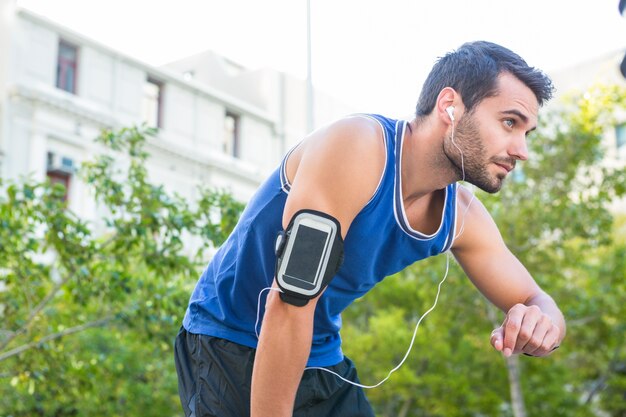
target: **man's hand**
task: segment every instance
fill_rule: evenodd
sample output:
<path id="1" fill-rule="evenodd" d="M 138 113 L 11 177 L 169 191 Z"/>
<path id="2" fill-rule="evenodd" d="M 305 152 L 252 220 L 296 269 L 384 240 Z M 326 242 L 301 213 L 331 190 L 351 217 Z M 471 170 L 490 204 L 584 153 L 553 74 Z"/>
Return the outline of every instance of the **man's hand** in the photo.
<path id="1" fill-rule="evenodd" d="M 503 324 L 492 332 L 491 337 L 491 344 L 497 350 L 503 352 L 504 356 L 508 357 L 513 354 L 522 353 L 534 356 L 545 356 L 558 347 L 559 340 L 561 332 L 559 328 L 547 314 L 543 313 L 541 309 L 535 305 L 527 306 L 523 304 L 515 304 L 508 312 Z"/>

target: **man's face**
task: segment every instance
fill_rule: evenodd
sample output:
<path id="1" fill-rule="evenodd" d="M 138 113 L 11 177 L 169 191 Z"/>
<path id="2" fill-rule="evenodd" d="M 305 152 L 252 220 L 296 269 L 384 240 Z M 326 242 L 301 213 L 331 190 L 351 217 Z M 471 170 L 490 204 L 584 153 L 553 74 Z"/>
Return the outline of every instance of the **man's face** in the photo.
<path id="1" fill-rule="evenodd" d="M 498 95 L 486 98 L 475 107 L 472 112 L 463 114 L 455 128 L 453 141 L 451 137 L 444 140 L 444 152 L 456 170 L 459 177 L 487 192 L 492 193 L 499 191 L 506 176 L 515 166 L 517 160 L 526 160 L 528 156 L 526 144 L 526 135 L 536 127 L 538 107 L 537 99 L 529 88 L 511 74 L 504 73 L 499 76 Z"/>

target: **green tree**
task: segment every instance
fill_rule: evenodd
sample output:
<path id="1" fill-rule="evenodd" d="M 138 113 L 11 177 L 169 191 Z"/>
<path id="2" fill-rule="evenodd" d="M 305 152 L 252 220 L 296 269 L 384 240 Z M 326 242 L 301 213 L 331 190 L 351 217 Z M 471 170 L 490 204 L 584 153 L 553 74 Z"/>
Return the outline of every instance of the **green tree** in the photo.
<path id="1" fill-rule="evenodd" d="M 490 332 L 504 315 L 493 310 L 468 282 L 459 268 L 453 264 L 439 300 L 439 307 L 421 323 L 412 352 L 404 366 L 382 387 L 367 392 L 381 416 L 514 416 L 508 381 L 516 380 L 511 371 L 520 372 L 520 404 L 528 416 L 591 416 L 602 410 L 624 417 L 626 390 L 626 362 L 624 348 L 624 255 L 624 246 L 611 240 L 613 221 L 608 204 L 625 195 L 626 181 L 624 170 L 604 166 L 602 140 L 606 128 L 615 126 L 615 110 L 626 108 L 625 88 L 596 86 L 583 94 L 570 97 L 561 108 L 550 111 L 528 142 L 532 156 L 496 196 L 476 192 L 492 214 L 510 248 L 528 268 L 539 283 L 557 300 L 569 323 L 569 333 L 563 347 L 548 359 L 521 357 L 508 362 L 488 345 Z M 364 384 L 372 384 L 383 378 L 402 358 L 408 346 L 416 320 L 433 303 L 438 282 L 444 274 L 445 260 L 440 257 L 418 263 L 394 277 L 390 277 L 346 312 L 344 335 L 346 354 L 354 358 Z"/>
<path id="2" fill-rule="evenodd" d="M 226 193 L 202 188 L 196 201 L 190 202 L 149 182 L 146 164 L 148 157 L 145 147 L 147 137 L 154 135 L 155 130 L 136 127 L 104 132 L 97 140 L 108 151 L 82 166 L 80 174 L 106 215 L 96 223 L 88 223 L 67 209 L 62 186 L 26 181 L 1 183 L 0 207 L 0 416 L 153 416 L 176 415 L 180 413 L 172 355 L 173 338 L 181 322 L 192 284 L 209 256 L 208 250 L 224 241 L 235 224 L 243 207 Z M 185 242 L 192 242 L 195 249 L 185 248 Z"/>
<path id="3" fill-rule="evenodd" d="M 587 416 L 597 412 L 591 402 L 581 402 L 579 398 L 587 396 L 590 382 L 581 370 L 581 363 L 597 354 L 597 350 L 610 349 L 610 330 L 603 341 L 597 340 L 590 346 L 581 345 L 580 341 L 594 330 L 594 322 L 578 325 L 589 318 L 588 313 L 603 315 L 602 306 L 621 309 L 621 303 L 615 303 L 605 294 L 593 291 L 599 269 L 594 265 L 603 252 L 615 250 L 616 244 L 612 240 L 613 217 L 609 209 L 610 203 L 624 196 L 626 188 L 626 177 L 624 169 L 610 167 L 605 160 L 603 141 L 607 129 L 616 125 L 614 115 L 626 106 L 626 91 L 623 86 L 595 86 L 582 94 L 570 97 L 562 111 L 553 114 L 547 119 L 538 136 L 529 142 L 534 158 L 524 165 L 524 181 L 514 183 L 503 192 L 501 198 L 492 197 L 486 201 L 495 216 L 509 246 L 532 272 L 538 282 L 557 299 L 569 323 L 569 334 L 563 349 L 550 360 L 544 361 L 522 360 L 521 367 L 524 396 L 529 415 Z M 616 269 L 611 273 L 620 275 L 620 270 Z M 625 276 L 622 268 L 621 277 Z"/>

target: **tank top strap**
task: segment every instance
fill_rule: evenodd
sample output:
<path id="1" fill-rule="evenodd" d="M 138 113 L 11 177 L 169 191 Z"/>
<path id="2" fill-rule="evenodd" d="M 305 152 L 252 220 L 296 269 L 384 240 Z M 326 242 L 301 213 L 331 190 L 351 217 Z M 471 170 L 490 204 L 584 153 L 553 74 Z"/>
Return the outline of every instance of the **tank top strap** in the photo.
<path id="1" fill-rule="evenodd" d="M 386 159 L 384 168 L 378 185 L 373 195 L 365 206 L 365 208 L 369 207 L 373 201 L 380 197 L 380 196 L 384 190 L 388 190 L 393 187 L 395 172 L 394 172 L 396 152 L 397 132 L 398 128 L 402 132 L 403 121 L 389 118 L 376 114 L 362 114 L 360 115 L 372 119 L 378 123 L 381 128 L 386 151 Z"/>

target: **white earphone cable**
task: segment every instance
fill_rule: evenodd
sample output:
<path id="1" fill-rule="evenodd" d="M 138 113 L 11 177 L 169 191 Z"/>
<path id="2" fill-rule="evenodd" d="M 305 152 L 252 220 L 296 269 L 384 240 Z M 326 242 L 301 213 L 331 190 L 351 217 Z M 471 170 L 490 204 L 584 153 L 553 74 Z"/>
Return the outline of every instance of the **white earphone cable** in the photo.
<path id="1" fill-rule="evenodd" d="M 408 348 L 404 356 L 398 365 L 392 369 L 384 379 L 373 385 L 366 385 L 357 383 L 349 380 L 336 373 L 335 372 L 323 367 L 306 367 L 305 370 L 312 370 L 316 369 L 330 373 L 342 380 L 348 383 L 361 388 L 370 389 L 378 387 L 388 380 L 394 372 L 398 370 L 404 363 L 408 357 L 413 347 L 418 329 L 421 323 L 426 316 L 436 308 L 440 294 L 442 285 L 445 281 L 448 275 L 449 269 L 449 259 L 450 255 L 446 253 L 446 270 L 444 276 L 437 286 L 437 293 L 433 304 L 419 319 L 416 325 Z"/>
<path id="2" fill-rule="evenodd" d="M 432 306 L 421 316 L 417 322 L 408 348 L 404 356 L 397 366 L 390 370 L 386 377 L 374 385 L 366 385 L 354 382 L 347 379 L 333 371 L 327 368 L 314 366 L 304 368 L 304 370 L 320 370 L 331 374 L 348 383 L 361 388 L 368 389 L 376 388 L 381 385 L 389 379 L 393 373 L 397 371 L 406 361 L 413 347 L 419 326 L 425 317 L 434 310 L 438 302 L 441 291 L 441 287 L 446 280 L 448 276 L 450 264 L 450 251 L 446 252 L 446 264 L 445 273 L 442 279 L 437 286 L 437 292 Z M 260 319 L 260 315 L 261 295 L 266 291 L 282 291 L 278 288 L 268 287 L 261 290 L 258 297 L 257 314 L 255 325 L 255 332 L 258 340 L 259 336 L 258 327 Z M 454 123 L 452 123 L 451 141 L 461 155 L 462 181 L 465 181 L 465 175 L 464 158 L 462 150 L 456 143 L 454 139 Z M 475 197 L 473 189 L 471 189 L 472 196 L 468 204 L 463 213 L 461 225 L 455 239 L 463 233 L 466 215 Z"/>
<path id="3" fill-rule="evenodd" d="M 461 157 L 461 161 L 462 177 L 461 181 L 465 182 L 466 177 L 464 163 L 464 155 L 461 149 L 455 141 L 454 137 L 455 129 L 454 120 L 452 117 L 451 134 L 451 142 L 459 152 Z M 465 222 L 466 215 L 475 197 L 475 193 L 473 187 L 471 188 L 468 187 L 472 195 L 469 203 L 465 208 L 461 221 L 461 225 L 458 232 L 454 238 L 455 239 L 461 236 L 464 230 Z"/>

